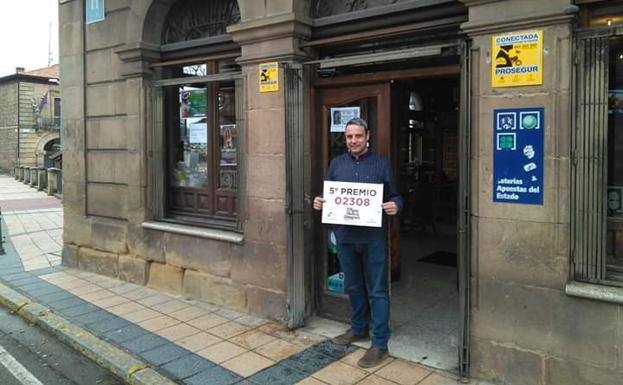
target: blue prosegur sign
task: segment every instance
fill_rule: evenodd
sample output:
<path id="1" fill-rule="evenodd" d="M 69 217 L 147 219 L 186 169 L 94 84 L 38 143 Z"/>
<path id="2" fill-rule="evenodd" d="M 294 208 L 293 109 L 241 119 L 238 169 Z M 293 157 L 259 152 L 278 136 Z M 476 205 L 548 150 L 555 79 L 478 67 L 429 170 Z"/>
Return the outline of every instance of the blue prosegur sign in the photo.
<path id="1" fill-rule="evenodd" d="M 105 20 L 105 9 L 104 0 L 85 0 L 85 12 L 86 24 L 90 24 L 96 22 Z"/>
<path id="2" fill-rule="evenodd" d="M 499 109 L 494 109 L 493 114 L 493 174 L 493 202 L 543 205 L 544 112 L 544 107 L 535 108 Z"/>

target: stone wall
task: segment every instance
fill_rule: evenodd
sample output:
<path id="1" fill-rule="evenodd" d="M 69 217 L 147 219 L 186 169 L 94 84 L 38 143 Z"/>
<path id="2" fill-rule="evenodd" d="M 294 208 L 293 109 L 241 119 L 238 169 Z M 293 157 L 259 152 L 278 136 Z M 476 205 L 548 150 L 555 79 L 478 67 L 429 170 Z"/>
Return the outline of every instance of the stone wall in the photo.
<path id="1" fill-rule="evenodd" d="M 17 91 L 17 81 L 13 81 L 0 84 L 0 167 L 0 173 L 7 173 L 15 166 L 17 157 Z"/>
<path id="2" fill-rule="evenodd" d="M 60 4 L 61 31 L 61 72 L 64 101 L 64 200 L 65 220 L 63 257 L 65 264 L 138 283 L 277 319 L 285 319 L 286 265 L 283 93 L 279 92 L 262 99 L 260 111 L 255 69 L 244 70 L 245 96 L 249 101 L 247 137 L 243 141 L 250 144 L 241 149 L 247 174 L 244 193 L 243 240 L 241 244 L 142 228 L 141 223 L 153 219 L 149 199 L 154 187 L 147 184 L 150 154 L 161 149 L 147 148 L 147 139 L 156 123 L 149 112 L 154 101 L 149 85 L 151 72 L 122 59 L 118 52 L 144 38 L 132 23 L 149 9 L 150 1 L 118 1 L 107 4 L 106 21 L 84 26 L 82 22 L 82 1 L 72 0 Z M 85 28 L 86 42 L 76 39 Z M 85 77 L 80 76 L 86 67 Z"/>
<path id="3" fill-rule="evenodd" d="M 565 294 L 565 288 L 570 276 L 570 182 L 572 39 L 571 16 L 564 12 L 571 2 L 560 0 L 546 2 L 506 0 L 503 13 L 496 2 L 465 1 L 470 6 L 470 21 L 463 26 L 473 36 L 472 57 L 472 126 L 473 130 L 472 155 L 472 271 L 471 360 L 473 376 L 509 385 L 553 385 L 620 384 L 623 377 L 623 363 L 619 347 L 623 345 L 621 305 L 571 297 Z M 492 125 L 494 108 L 539 107 L 545 107 L 544 201 L 542 206 L 496 203 L 492 201 Z M 495 54 L 490 51 L 492 33 L 543 28 L 544 42 L 544 80 L 542 86 L 491 88 L 490 63 Z"/>

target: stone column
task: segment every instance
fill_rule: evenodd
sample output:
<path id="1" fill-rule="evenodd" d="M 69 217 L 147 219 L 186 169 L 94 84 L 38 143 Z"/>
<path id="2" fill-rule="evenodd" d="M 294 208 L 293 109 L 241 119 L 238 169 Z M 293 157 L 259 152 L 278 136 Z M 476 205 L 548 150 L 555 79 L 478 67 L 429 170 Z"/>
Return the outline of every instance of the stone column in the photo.
<path id="1" fill-rule="evenodd" d="M 544 378 L 551 378 L 549 365 L 553 363 L 552 356 L 565 356 L 580 360 L 582 345 L 561 343 L 561 340 L 577 340 L 577 336 L 566 335 L 571 329 L 563 327 L 569 320 L 564 314 L 572 314 L 564 292 L 569 266 L 569 199 L 570 107 L 572 24 L 575 7 L 570 0 L 460 0 L 469 7 L 469 20 L 460 27 L 473 39 L 470 53 L 471 77 L 471 152 L 472 266 L 471 299 L 470 347 L 472 376 L 509 384 L 541 384 Z M 544 107 L 543 205 L 529 205 L 493 202 L 493 109 L 523 107 Z M 491 72 L 498 52 L 492 51 L 492 36 L 530 30 L 543 30 L 543 81 L 541 85 L 492 87 Z M 550 332 L 557 336 L 550 339 Z"/>
<path id="2" fill-rule="evenodd" d="M 238 24 L 229 27 L 228 31 L 240 46 L 242 54 L 238 61 L 242 66 L 245 103 L 246 136 L 243 154 L 245 175 L 241 179 L 246 180 L 245 195 L 245 244 L 258 251 L 266 247 L 276 247 L 286 253 L 277 259 L 282 267 L 292 266 L 292 258 L 303 258 L 303 252 L 293 253 L 288 251 L 288 237 L 292 237 L 288 219 L 286 197 L 291 186 L 286 185 L 286 103 L 284 89 L 284 66 L 300 66 L 308 57 L 299 44 L 310 36 L 310 22 L 293 8 L 292 3 L 274 0 L 263 1 L 241 0 L 240 5 L 242 21 Z M 264 62 L 277 62 L 279 69 L 279 90 L 271 92 L 259 92 L 258 65 Z M 248 297 L 248 307 L 251 312 L 262 314 L 261 308 L 270 301 L 271 292 L 259 290 Z M 244 263 L 261 272 L 267 268 L 261 258 L 244 257 Z M 288 318 L 292 318 L 292 313 L 300 313 L 303 309 L 292 309 L 293 302 L 304 304 L 305 298 L 291 299 L 292 287 L 287 287 L 287 301 L 291 306 Z M 232 270 L 232 279 L 242 284 L 247 284 L 246 277 L 238 275 L 236 266 Z"/>
<path id="3" fill-rule="evenodd" d="M 47 173 L 47 194 L 49 195 L 53 195 L 57 193 L 58 193 L 58 181 L 60 173 L 61 170 L 57 168 L 48 168 Z"/>
<path id="4" fill-rule="evenodd" d="M 39 167 L 37 171 L 37 188 L 38 190 L 42 190 L 46 188 L 47 186 L 47 169 L 43 167 Z"/>

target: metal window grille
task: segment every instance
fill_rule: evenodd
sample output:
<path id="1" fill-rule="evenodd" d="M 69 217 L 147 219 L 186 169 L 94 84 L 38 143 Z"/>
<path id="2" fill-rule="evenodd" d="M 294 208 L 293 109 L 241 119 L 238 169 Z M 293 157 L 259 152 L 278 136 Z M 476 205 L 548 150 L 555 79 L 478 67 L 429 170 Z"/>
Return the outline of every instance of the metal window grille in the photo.
<path id="1" fill-rule="evenodd" d="M 579 281 L 596 282 L 604 280 L 606 275 L 606 237 L 607 215 L 605 203 L 607 168 L 607 143 L 608 75 L 609 33 L 593 33 L 587 34 L 578 34 L 575 43 L 575 119 L 572 134 L 571 227 L 574 279 Z"/>

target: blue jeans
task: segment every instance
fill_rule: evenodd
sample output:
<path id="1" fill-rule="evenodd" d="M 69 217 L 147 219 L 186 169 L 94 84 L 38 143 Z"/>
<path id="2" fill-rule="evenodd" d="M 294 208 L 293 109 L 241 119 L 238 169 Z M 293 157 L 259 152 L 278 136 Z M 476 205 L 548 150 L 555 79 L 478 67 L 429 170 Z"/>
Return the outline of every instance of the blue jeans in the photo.
<path id="1" fill-rule="evenodd" d="M 338 255 L 341 267 L 345 275 L 345 290 L 349 297 L 352 312 L 351 327 L 355 334 L 362 335 L 369 330 L 369 319 L 371 319 L 372 329 L 372 346 L 380 348 L 387 348 L 388 341 L 390 336 L 389 323 L 390 303 L 388 285 L 387 254 L 387 245 L 385 239 L 381 240 L 372 240 L 368 243 L 356 244 L 342 243 L 338 244 Z"/>

